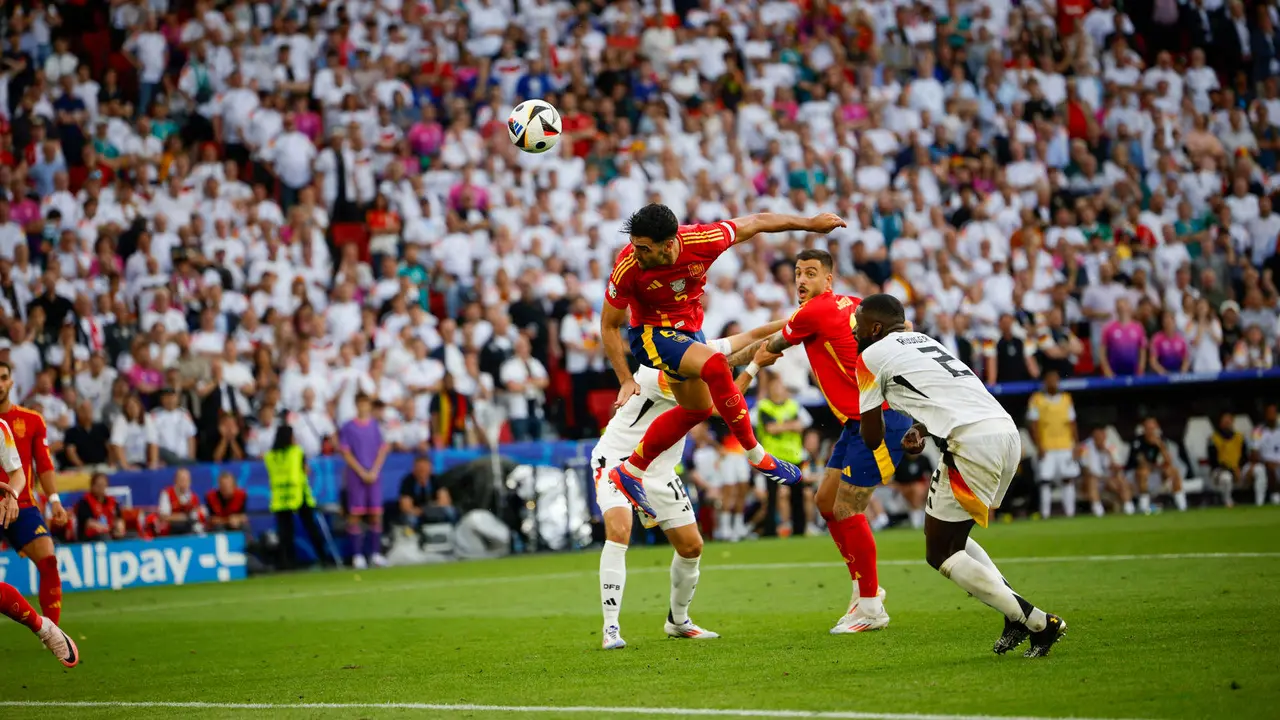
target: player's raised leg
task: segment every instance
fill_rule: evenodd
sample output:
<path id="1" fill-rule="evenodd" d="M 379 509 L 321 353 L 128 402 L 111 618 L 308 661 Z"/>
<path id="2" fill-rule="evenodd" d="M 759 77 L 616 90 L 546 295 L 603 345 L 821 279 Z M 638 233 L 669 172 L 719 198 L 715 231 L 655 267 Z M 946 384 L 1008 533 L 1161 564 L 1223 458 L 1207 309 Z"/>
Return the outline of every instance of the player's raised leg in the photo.
<path id="1" fill-rule="evenodd" d="M 15 587 L 0 582 L 0 613 L 31 630 L 66 668 L 75 667 L 79 662 L 80 657 L 77 646 L 71 638 L 67 635 L 49 618 L 40 616 Z"/>

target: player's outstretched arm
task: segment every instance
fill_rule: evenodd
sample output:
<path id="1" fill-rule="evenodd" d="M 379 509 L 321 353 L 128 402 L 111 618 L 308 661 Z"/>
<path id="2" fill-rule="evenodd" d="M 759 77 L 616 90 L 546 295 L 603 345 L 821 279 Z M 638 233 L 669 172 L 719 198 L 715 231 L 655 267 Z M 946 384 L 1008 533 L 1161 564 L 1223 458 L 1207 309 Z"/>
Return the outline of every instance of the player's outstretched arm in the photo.
<path id="1" fill-rule="evenodd" d="M 765 212 L 732 219 L 735 229 L 734 244 L 744 243 L 754 238 L 757 234 L 795 231 L 826 234 L 838 227 L 847 227 L 845 221 L 835 214 L 823 213 L 811 217 Z"/>
<path id="2" fill-rule="evenodd" d="M 639 386 L 634 379 L 627 361 L 627 349 L 622 337 L 622 328 L 627 319 L 627 309 L 615 307 L 611 303 L 605 302 L 601 314 L 601 336 L 606 355 L 621 387 L 614 408 L 620 408 L 634 395 L 639 394 Z"/>
<path id="3" fill-rule="evenodd" d="M 763 346 L 761 342 L 751 344 L 748 349 L 754 348 L 754 354 L 750 363 L 742 373 L 735 378 L 735 382 L 740 392 L 745 394 L 760 370 L 773 365 L 780 356 L 769 352 Z"/>
<path id="4" fill-rule="evenodd" d="M 762 340 L 780 331 L 785 324 L 786 320 L 778 320 L 742 333 L 735 334 L 727 338 L 730 346 L 730 352 L 727 356 L 728 364 L 732 367 L 739 367 L 749 362 L 754 355 Z"/>

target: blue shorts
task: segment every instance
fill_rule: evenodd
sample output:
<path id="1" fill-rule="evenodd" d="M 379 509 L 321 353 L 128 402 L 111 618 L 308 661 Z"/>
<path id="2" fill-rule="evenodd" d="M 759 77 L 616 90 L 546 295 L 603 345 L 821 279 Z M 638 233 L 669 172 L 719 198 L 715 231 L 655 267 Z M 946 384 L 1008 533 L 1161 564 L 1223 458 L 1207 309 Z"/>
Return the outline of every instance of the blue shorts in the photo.
<path id="1" fill-rule="evenodd" d="M 642 365 L 665 372 L 671 379 L 680 380 L 686 379 L 677 373 L 683 357 L 693 343 L 706 343 L 705 333 L 699 331 L 695 332 L 650 326 L 638 326 L 630 329 L 630 348 L 632 353 Z"/>
<path id="2" fill-rule="evenodd" d="M 49 537 L 49 532 L 45 526 L 44 519 L 40 510 L 34 507 L 27 507 L 19 509 L 19 514 L 9 526 L 0 531 L 10 546 L 16 551 L 20 551 L 30 543 L 41 537 Z"/>
<path id="3" fill-rule="evenodd" d="M 858 487 L 872 487 L 891 481 L 895 470 L 904 453 L 902 442 L 904 436 L 914 423 L 911 418 L 893 410 L 883 410 L 883 418 L 885 426 L 884 450 L 874 452 L 867 448 L 860 435 L 860 423 L 855 420 L 848 421 L 832 451 L 826 468 L 841 470 L 842 481 Z"/>

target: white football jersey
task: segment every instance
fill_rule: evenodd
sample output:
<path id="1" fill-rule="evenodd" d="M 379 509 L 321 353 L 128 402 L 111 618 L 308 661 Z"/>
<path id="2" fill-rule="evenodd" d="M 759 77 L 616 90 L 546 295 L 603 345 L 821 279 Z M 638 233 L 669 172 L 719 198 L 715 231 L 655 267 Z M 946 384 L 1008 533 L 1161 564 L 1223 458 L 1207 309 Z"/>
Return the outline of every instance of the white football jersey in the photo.
<path id="1" fill-rule="evenodd" d="M 858 373 L 861 412 L 869 412 L 887 401 L 890 407 L 924 424 L 931 435 L 948 439 L 955 429 L 991 419 L 1013 420 L 969 368 L 948 353 L 944 346 L 926 335 L 916 332 L 900 332 L 888 335 L 860 354 Z"/>
<path id="2" fill-rule="evenodd" d="M 23 468 L 13 432 L 5 420 L 0 419 L 0 467 L 5 473 L 20 472 Z M 0 478 L 0 481 L 7 482 L 7 478 Z"/>

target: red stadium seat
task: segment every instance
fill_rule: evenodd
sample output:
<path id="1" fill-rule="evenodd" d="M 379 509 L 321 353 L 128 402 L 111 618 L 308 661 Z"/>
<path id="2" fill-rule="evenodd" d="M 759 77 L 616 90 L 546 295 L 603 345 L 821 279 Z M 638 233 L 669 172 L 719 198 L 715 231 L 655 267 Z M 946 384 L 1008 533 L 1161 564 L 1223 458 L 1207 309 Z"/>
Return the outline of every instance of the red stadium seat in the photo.
<path id="1" fill-rule="evenodd" d="M 1087 338 L 1080 338 L 1084 349 L 1077 360 L 1074 370 L 1076 376 L 1094 375 L 1095 367 L 1092 348 L 1090 340 Z"/>
<path id="2" fill-rule="evenodd" d="M 588 395 L 587 406 L 589 411 L 595 419 L 598 427 L 603 429 L 611 418 L 614 412 L 613 405 L 617 398 L 617 391 L 608 389 L 591 391 Z"/>
<path id="3" fill-rule="evenodd" d="M 336 223 L 331 228 L 334 245 L 339 249 L 348 244 L 355 244 L 359 247 L 361 260 L 368 263 L 370 259 L 369 246 L 369 235 L 368 228 L 362 223 Z"/>

